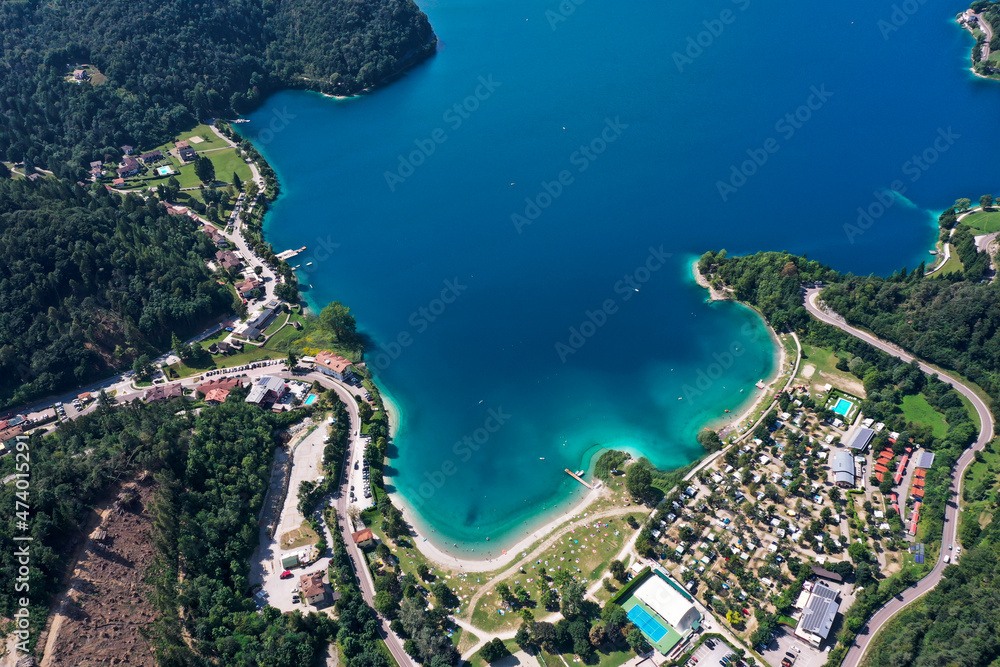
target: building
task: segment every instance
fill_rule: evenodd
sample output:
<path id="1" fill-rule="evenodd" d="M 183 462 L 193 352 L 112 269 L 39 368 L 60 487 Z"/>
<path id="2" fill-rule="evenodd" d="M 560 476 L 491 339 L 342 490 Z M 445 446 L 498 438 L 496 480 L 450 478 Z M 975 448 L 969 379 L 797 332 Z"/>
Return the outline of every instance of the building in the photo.
<path id="1" fill-rule="evenodd" d="M 851 488 L 855 486 L 855 466 L 854 459 L 851 453 L 845 450 L 838 450 L 832 453 L 830 460 L 831 472 L 833 476 L 833 482 L 838 486 L 842 488 Z"/>
<path id="2" fill-rule="evenodd" d="M 168 400 L 184 396 L 180 384 L 173 384 L 171 385 L 157 385 L 147 389 L 144 395 L 144 399 L 147 403 Z"/>
<path id="3" fill-rule="evenodd" d="M 260 406 L 273 403 L 281 398 L 287 392 L 287 388 L 281 378 L 273 376 L 264 376 L 259 379 L 257 384 L 253 385 L 245 400 L 248 403 Z"/>
<path id="4" fill-rule="evenodd" d="M 928 469 L 932 467 L 935 456 L 935 453 L 924 450 L 920 452 L 914 459 L 914 466 L 918 469 Z"/>
<path id="5" fill-rule="evenodd" d="M 327 600 L 327 591 L 326 586 L 323 581 L 323 571 L 320 570 L 315 572 L 301 575 L 299 582 L 299 592 L 301 597 L 305 603 L 316 606 L 323 603 Z"/>
<path id="6" fill-rule="evenodd" d="M 89 163 L 89 168 L 93 169 L 97 168 L 98 169 L 102 168 L 103 164 L 100 160 L 96 160 Z"/>
<path id="7" fill-rule="evenodd" d="M 83 81 L 87 79 L 87 75 L 86 70 L 82 69 L 77 69 L 73 71 L 73 76 L 74 80 L 79 81 Z"/>
<path id="8" fill-rule="evenodd" d="M 158 150 L 154 150 L 143 154 L 139 157 L 141 161 L 147 164 L 161 160 L 164 157 L 162 151 Z"/>
<path id="9" fill-rule="evenodd" d="M 122 145 L 121 148 L 123 155 L 132 155 L 134 152 L 134 147 L 130 145 Z"/>
<path id="10" fill-rule="evenodd" d="M 229 390 L 217 388 L 211 390 L 206 394 L 205 401 L 210 404 L 217 405 L 225 402 L 229 395 Z"/>
<path id="11" fill-rule="evenodd" d="M 218 229 L 211 225 L 202 225 L 202 231 L 209 236 L 213 243 L 218 247 L 226 245 L 228 242 L 224 235 L 220 233 Z"/>
<path id="12" fill-rule="evenodd" d="M 189 146 L 186 146 L 178 149 L 178 154 L 181 160 L 185 162 L 193 162 L 197 154 L 195 150 Z"/>
<path id="13" fill-rule="evenodd" d="M 124 178 L 138 174 L 141 168 L 139 162 L 130 157 L 126 157 L 123 161 L 121 166 L 117 168 L 117 173 L 120 178 Z"/>
<path id="14" fill-rule="evenodd" d="M 371 528 L 362 528 L 364 529 L 352 533 L 352 539 L 357 546 L 362 549 L 369 548 L 375 545 L 375 538 Z"/>
<path id="15" fill-rule="evenodd" d="M 240 282 L 236 283 L 235 288 L 243 299 L 247 299 L 249 294 L 262 285 L 262 282 L 254 276 L 252 275 Z"/>
<path id="16" fill-rule="evenodd" d="M 802 610 L 801 616 L 795 630 L 795 635 L 807 641 L 817 648 L 828 638 L 839 609 L 839 593 L 822 582 L 814 582 L 808 600 Z"/>
<path id="17" fill-rule="evenodd" d="M 244 265 L 236 254 L 228 250 L 218 250 L 215 256 L 218 263 L 224 268 L 232 270 L 238 270 Z"/>
<path id="18" fill-rule="evenodd" d="M 15 425 L 6 427 L 0 430 L 0 444 L 6 445 L 9 448 L 13 446 L 17 441 L 17 437 L 22 435 L 25 429 L 25 423 Z"/>
<path id="19" fill-rule="evenodd" d="M 839 583 L 843 583 L 843 577 L 839 574 L 818 566 L 811 566 L 811 569 L 814 575 L 818 577 L 823 578 Z"/>
<path id="20" fill-rule="evenodd" d="M 857 430 L 851 440 L 847 443 L 847 447 L 855 450 L 859 453 L 865 452 L 871 443 L 875 435 L 875 431 L 871 428 L 863 427 Z"/>
<path id="21" fill-rule="evenodd" d="M 702 616 L 695 606 L 693 600 L 680 586 L 659 570 L 651 572 L 647 570 L 645 575 L 639 573 L 640 582 L 629 596 L 620 603 L 625 610 L 629 619 L 641 630 L 648 642 L 662 654 L 666 655 L 701 626 Z"/>
<path id="22" fill-rule="evenodd" d="M 343 381 L 352 363 L 345 358 L 327 351 L 320 351 L 315 358 L 315 368 L 321 372 L 338 380 Z"/>
<path id="23" fill-rule="evenodd" d="M 232 378 L 223 378 L 201 383 L 197 387 L 197 392 L 201 393 L 207 396 L 210 391 L 217 389 L 223 389 L 229 391 L 237 387 L 243 387 L 243 382 L 238 378 L 234 377 Z"/>
<path id="24" fill-rule="evenodd" d="M 248 340 L 254 340 L 261 336 L 264 331 L 275 317 L 278 310 L 277 306 L 273 306 L 264 309 L 256 318 L 246 324 L 245 329 L 240 333 Z"/>

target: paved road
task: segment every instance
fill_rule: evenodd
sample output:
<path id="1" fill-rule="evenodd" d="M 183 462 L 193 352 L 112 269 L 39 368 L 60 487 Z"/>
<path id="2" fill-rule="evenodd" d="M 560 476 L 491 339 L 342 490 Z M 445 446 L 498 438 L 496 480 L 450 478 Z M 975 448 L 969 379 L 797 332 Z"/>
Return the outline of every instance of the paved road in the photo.
<path id="1" fill-rule="evenodd" d="M 974 452 L 982 449 L 994 435 L 994 422 L 992 414 L 985 402 L 970 388 L 950 374 L 933 368 L 917 359 L 921 370 L 948 383 L 957 391 L 969 399 L 977 411 L 982 427 L 978 438 L 972 447 L 966 450 L 959 459 L 954 469 L 951 486 L 951 497 L 946 507 L 942 545 L 957 544 L 958 515 L 961 486 L 965 471 L 974 459 Z M 950 552 L 944 547 L 932 571 L 912 587 L 891 600 L 870 618 L 867 625 L 845 657 L 842 667 L 857 667 L 861 662 L 867 648 L 878 631 L 901 609 L 934 588 L 938 583 L 946 566 L 942 558 Z M 809 313 L 821 321 L 836 327 L 907 363 L 913 361 L 914 357 L 896 346 L 848 324 L 840 316 L 825 310 L 818 303 L 819 289 L 809 289 L 806 294 L 806 306 Z"/>

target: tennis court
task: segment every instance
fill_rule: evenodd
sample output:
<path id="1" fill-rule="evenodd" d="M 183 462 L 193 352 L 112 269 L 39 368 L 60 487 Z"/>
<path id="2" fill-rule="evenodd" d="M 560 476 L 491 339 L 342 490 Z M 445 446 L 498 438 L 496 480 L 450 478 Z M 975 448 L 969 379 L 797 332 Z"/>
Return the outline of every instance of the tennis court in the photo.
<path id="1" fill-rule="evenodd" d="M 659 642 L 668 631 L 648 612 L 640 606 L 636 605 L 627 612 L 627 617 L 644 633 L 648 636 L 652 643 Z"/>

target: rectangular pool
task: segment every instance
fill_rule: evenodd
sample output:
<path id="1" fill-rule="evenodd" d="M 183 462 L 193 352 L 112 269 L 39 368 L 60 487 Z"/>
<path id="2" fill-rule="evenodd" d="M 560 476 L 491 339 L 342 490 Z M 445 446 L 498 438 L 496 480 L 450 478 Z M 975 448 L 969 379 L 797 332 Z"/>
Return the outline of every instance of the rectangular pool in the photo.
<path id="1" fill-rule="evenodd" d="M 848 413 L 853 406 L 853 403 L 843 398 L 839 398 L 836 404 L 833 408 L 833 411 L 842 416 L 847 416 Z"/>
<path id="2" fill-rule="evenodd" d="M 312 405 L 317 399 L 319 397 L 315 394 L 310 394 L 303 403 L 307 406 L 308 406 Z"/>

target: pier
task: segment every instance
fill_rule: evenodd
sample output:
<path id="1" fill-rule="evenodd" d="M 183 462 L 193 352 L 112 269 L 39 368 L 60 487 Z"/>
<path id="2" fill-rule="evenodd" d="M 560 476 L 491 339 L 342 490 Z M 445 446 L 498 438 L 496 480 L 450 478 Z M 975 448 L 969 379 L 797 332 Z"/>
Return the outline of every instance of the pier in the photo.
<path id="1" fill-rule="evenodd" d="M 306 250 L 306 246 L 303 247 L 297 250 L 287 250 L 280 253 L 276 255 L 277 258 L 283 260 L 288 260 L 302 252 Z"/>
<path id="2" fill-rule="evenodd" d="M 579 476 L 572 471 L 567 468 L 565 472 L 592 491 L 595 487 L 585 481 Z"/>

